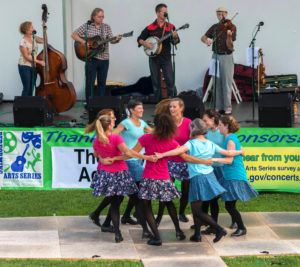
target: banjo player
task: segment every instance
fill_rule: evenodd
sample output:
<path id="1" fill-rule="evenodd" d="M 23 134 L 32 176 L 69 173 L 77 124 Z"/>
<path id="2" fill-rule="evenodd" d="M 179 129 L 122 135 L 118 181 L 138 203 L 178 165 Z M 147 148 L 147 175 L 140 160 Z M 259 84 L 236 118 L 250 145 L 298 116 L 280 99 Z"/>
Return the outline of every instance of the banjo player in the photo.
<path id="1" fill-rule="evenodd" d="M 152 37 L 162 38 L 165 35 L 171 32 L 173 38 L 168 38 L 161 43 L 161 51 L 155 52 L 158 54 L 153 53 L 153 56 L 149 56 L 149 65 L 154 94 L 157 100 L 161 99 L 160 98 L 161 86 L 160 82 L 161 78 L 160 70 L 162 69 L 168 93 L 168 96 L 173 96 L 174 81 L 174 77 L 172 64 L 171 57 L 171 43 L 174 45 L 178 44 L 180 41 L 174 25 L 166 21 L 168 14 L 167 5 L 162 3 L 156 6 L 155 10 L 157 18 L 154 22 L 147 26 L 141 33 L 137 40 L 138 42 L 138 47 L 143 46 L 145 49 L 152 50 L 154 45 L 150 42 L 146 42 L 147 38 Z"/>

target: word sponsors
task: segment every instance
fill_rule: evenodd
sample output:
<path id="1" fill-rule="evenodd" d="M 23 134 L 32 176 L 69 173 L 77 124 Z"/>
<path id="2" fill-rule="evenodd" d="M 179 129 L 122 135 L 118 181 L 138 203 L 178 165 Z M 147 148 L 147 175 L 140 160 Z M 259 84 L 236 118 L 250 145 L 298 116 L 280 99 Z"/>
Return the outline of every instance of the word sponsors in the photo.
<path id="1" fill-rule="evenodd" d="M 300 148 L 291 147 L 281 148 L 269 147 L 259 148 L 245 147 L 245 156 L 242 158 L 247 172 L 249 182 L 257 189 L 262 190 L 274 190 L 279 189 L 284 191 L 299 192 L 300 190 Z"/>

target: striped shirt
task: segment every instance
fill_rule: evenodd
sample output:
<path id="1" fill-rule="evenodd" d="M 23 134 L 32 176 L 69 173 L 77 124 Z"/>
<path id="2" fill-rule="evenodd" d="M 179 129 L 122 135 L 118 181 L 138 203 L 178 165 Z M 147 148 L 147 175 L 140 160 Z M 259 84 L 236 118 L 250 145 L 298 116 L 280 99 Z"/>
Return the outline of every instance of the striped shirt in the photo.
<path id="1" fill-rule="evenodd" d="M 108 24 L 102 23 L 100 27 L 98 29 L 93 22 L 92 24 L 88 25 L 88 38 L 91 38 L 95 36 L 99 36 L 103 39 L 106 39 L 114 37 L 113 36 L 111 29 L 111 28 Z M 108 41 L 105 45 L 105 48 L 103 52 L 93 57 L 102 60 L 108 60 L 109 58 L 109 43 Z M 86 33 L 86 27 L 87 23 L 85 23 L 75 30 L 75 32 L 77 32 L 81 38 L 85 39 Z"/>

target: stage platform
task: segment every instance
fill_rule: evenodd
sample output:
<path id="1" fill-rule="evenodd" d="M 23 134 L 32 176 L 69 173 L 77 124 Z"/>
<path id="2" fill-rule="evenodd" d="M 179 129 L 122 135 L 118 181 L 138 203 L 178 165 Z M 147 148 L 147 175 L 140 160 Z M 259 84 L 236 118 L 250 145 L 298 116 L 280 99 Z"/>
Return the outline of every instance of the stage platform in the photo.
<path id="1" fill-rule="evenodd" d="M 84 127 L 88 122 L 88 115 L 84 113 L 84 106 L 82 101 L 77 101 L 75 105 L 71 109 L 56 116 L 54 116 L 53 122 L 54 126 L 61 127 Z M 243 102 L 239 104 L 233 103 L 233 110 L 232 114 L 239 122 L 242 127 L 259 127 L 258 122 L 258 105 L 259 104 L 255 103 L 254 114 L 254 121 L 253 118 L 253 106 L 252 102 Z M 9 126 L 13 126 L 14 122 L 13 111 L 13 102 L 3 102 L 0 106 L 0 126 L 3 127 Z M 144 104 L 144 115 L 143 119 L 149 123 L 153 122 L 153 117 L 155 106 L 154 104 Z M 300 128 L 300 118 L 299 114 L 300 106 L 300 102 L 296 102 L 297 106 L 298 114 L 297 118 L 293 124 L 292 128 Z M 205 108 L 209 108 L 209 104 L 205 102 Z"/>

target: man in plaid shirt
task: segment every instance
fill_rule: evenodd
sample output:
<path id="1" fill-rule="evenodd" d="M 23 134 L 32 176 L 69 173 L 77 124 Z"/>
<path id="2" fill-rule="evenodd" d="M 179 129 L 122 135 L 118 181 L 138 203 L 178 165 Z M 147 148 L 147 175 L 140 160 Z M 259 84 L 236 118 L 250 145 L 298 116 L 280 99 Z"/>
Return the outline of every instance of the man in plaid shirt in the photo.
<path id="1" fill-rule="evenodd" d="M 97 77 L 97 87 L 93 95 L 99 96 L 103 96 L 105 93 L 106 80 L 109 66 L 109 43 L 107 42 L 104 47 L 104 51 L 96 55 L 90 60 L 88 64 L 88 68 L 86 72 L 86 101 L 87 103 L 92 94 L 96 77 Z M 73 32 L 71 36 L 74 40 L 79 42 L 84 45 L 86 41 L 85 39 L 86 35 L 86 28 L 88 28 L 87 33 L 87 37 L 91 38 L 95 36 L 99 36 L 104 39 L 112 38 L 113 36 L 111 28 L 108 24 L 103 23 L 104 15 L 104 10 L 100 8 L 95 8 L 91 14 L 91 20 L 85 23 L 78 28 Z M 122 36 L 118 36 L 114 41 L 111 41 L 112 44 L 118 43 L 122 38 Z"/>

